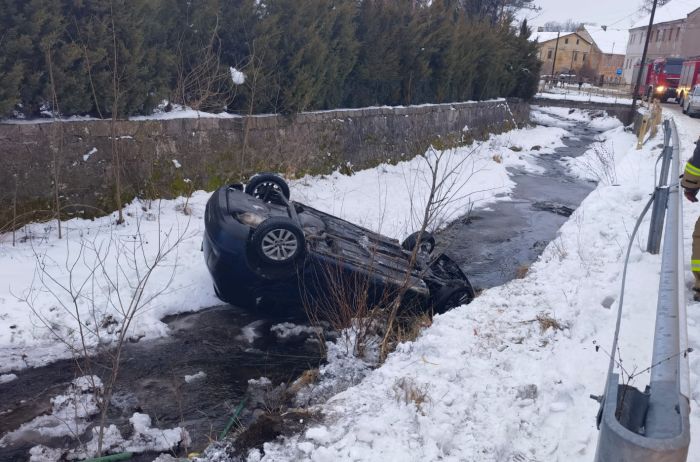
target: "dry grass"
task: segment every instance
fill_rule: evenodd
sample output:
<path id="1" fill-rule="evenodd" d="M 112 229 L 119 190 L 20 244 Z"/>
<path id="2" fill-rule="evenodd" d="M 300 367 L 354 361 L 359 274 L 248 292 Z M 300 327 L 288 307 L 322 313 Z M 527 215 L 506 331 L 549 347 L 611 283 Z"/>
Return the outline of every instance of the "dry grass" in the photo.
<path id="1" fill-rule="evenodd" d="M 503 158 L 501 154 L 494 154 L 492 158 L 495 162 L 500 164 L 501 163 L 503 162 Z"/>
<path id="2" fill-rule="evenodd" d="M 328 288 L 325 292 L 312 297 L 303 286 L 301 291 L 304 309 L 312 325 L 320 326 L 323 321 L 327 321 L 335 332 L 342 332 L 351 329 L 355 339 L 352 353 L 356 356 L 362 358 L 366 356 L 367 348 L 383 323 L 385 312 L 382 308 L 390 305 L 396 295 L 388 292 L 371 295 L 373 291 L 371 275 L 356 272 L 350 275 L 344 272 L 342 262 L 335 264 L 328 264 L 312 275 L 318 286 Z M 325 345 L 324 338 L 320 338 L 320 345 Z M 303 284 L 304 279 L 300 278 Z"/>
<path id="3" fill-rule="evenodd" d="M 536 316 L 536 320 L 539 324 L 542 333 L 551 328 L 556 331 L 557 330 L 564 330 L 567 326 L 563 324 L 558 320 L 547 313 L 542 312 Z"/>
<path id="4" fill-rule="evenodd" d="M 401 322 L 397 323 L 396 330 L 396 334 L 395 342 L 398 343 L 414 341 L 424 329 L 432 325 L 432 317 L 430 313 L 422 313 L 407 318 Z"/>
<path id="5" fill-rule="evenodd" d="M 565 245 L 563 241 L 560 236 L 551 242 L 552 253 L 557 257 L 559 261 L 563 261 L 568 255 Z"/>
<path id="6" fill-rule="evenodd" d="M 423 414 L 423 406 L 429 402 L 428 391 L 427 385 L 418 386 L 413 379 L 404 377 L 397 380 L 394 385 L 393 388 L 397 401 L 407 404 L 413 403 L 421 414 Z"/>
<path id="7" fill-rule="evenodd" d="M 300 390 L 308 386 L 317 382 L 319 375 L 319 371 L 318 367 L 313 369 L 309 369 L 305 371 L 292 383 L 288 389 L 288 393 L 292 396 L 296 395 Z"/>
<path id="8" fill-rule="evenodd" d="M 529 265 L 520 265 L 520 266 L 516 268 L 515 277 L 517 279 L 521 279 L 525 278 L 529 271 Z"/>

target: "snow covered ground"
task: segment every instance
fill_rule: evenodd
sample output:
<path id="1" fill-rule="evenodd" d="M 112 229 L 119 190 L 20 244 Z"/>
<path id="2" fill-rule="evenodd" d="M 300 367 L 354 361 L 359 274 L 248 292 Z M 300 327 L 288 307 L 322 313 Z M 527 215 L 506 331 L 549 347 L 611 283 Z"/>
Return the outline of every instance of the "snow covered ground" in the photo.
<path id="1" fill-rule="evenodd" d="M 415 342 L 400 345 L 383 366 L 368 373 L 360 383 L 319 406 L 324 420 L 297 437 L 266 444 L 264 455 L 254 450 L 248 460 L 385 460 L 554 461 L 590 461 L 596 444 L 595 415 L 599 406 L 587 396 L 602 392 L 613 330 L 624 250 L 631 230 L 654 185 L 654 166 L 661 138 L 651 141 L 640 151 L 634 150 L 635 137 L 609 118 L 594 121 L 608 130 L 601 145 L 583 157 L 568 162 L 575 173 L 602 181 L 570 219 L 525 277 L 486 291 L 472 303 L 437 317 Z M 115 337 L 112 320 L 120 316 L 119 305 L 107 282 L 90 278 L 91 254 L 113 259 L 115 250 L 136 241 L 145 251 L 122 265 L 121 277 L 133 280 L 136 265 L 149 261 L 160 243 L 184 236 L 182 243 L 153 274 L 146 296 L 165 290 L 140 313 L 130 335 L 135 338 L 168 335 L 161 317 L 217 304 L 199 248 L 206 192 L 195 192 L 191 198 L 147 204 L 136 201 L 128 206 L 125 225 L 114 225 L 115 216 L 92 221 L 74 219 L 64 223 L 65 239 L 57 240 L 55 223 L 34 224 L 17 233 L 18 245 L 12 248 L 10 234 L 0 237 L 0 374 L 69 356 L 71 351 L 56 336 L 75 343 L 80 323 L 88 329 L 88 344 L 109 344 Z M 337 174 L 298 180 L 292 183 L 293 198 L 399 239 L 415 229 L 411 204 L 419 205 L 425 189 L 426 160 L 418 158 L 395 165 L 384 165 L 349 176 Z M 471 206 L 484 207 L 496 200 L 507 200 L 512 186 L 506 167 L 533 168 L 532 159 L 559 146 L 566 130 L 556 127 L 534 127 L 492 136 L 488 141 L 456 150 L 449 158 L 463 175 L 472 175 L 465 195 L 446 212 L 446 219 L 465 212 Z M 649 362 L 660 258 L 644 253 L 645 231 L 633 247 L 619 351 L 628 370 L 646 368 Z M 695 435 L 700 424 L 699 358 L 690 357 L 692 425 Z M 551 115 L 569 117 L 574 124 L 588 121 L 586 114 L 555 108 L 539 108 L 534 115 L 544 122 L 559 123 Z M 88 280 L 74 306 L 59 291 L 69 283 L 66 268 L 74 267 L 74 281 Z M 697 350 L 700 345 L 700 303 L 689 308 L 689 345 Z M 686 249 L 699 207 L 685 207 Z M 682 123 L 683 158 L 690 156 L 695 135 Z M 353 364 L 336 355 L 320 374 L 330 376 L 339 364 Z M 614 169 L 600 163 L 601 153 L 614 154 Z M 690 459 L 700 456 L 699 438 L 693 438 Z M 648 374 L 641 374 L 632 384 L 641 388 L 648 382 Z M 51 274 L 47 284 L 37 280 L 40 274 Z M 44 271 L 36 271 L 37 261 L 45 262 Z M 121 286 L 127 296 L 132 290 L 127 284 Z M 114 242 L 124 244 L 99 247 Z"/>

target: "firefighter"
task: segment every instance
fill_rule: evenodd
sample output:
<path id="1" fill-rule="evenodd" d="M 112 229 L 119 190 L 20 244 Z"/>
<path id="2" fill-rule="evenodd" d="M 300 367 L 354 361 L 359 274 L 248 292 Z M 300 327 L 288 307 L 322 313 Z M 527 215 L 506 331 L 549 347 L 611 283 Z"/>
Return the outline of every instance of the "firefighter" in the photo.
<path id="1" fill-rule="evenodd" d="M 697 142 L 692 158 L 686 164 L 684 173 L 682 178 L 681 185 L 684 189 L 684 196 L 691 202 L 699 202 L 697 197 L 700 186 L 700 137 Z M 700 217 L 697 218 L 692 237 L 691 269 L 695 279 L 693 288 L 695 301 L 700 301 Z"/>

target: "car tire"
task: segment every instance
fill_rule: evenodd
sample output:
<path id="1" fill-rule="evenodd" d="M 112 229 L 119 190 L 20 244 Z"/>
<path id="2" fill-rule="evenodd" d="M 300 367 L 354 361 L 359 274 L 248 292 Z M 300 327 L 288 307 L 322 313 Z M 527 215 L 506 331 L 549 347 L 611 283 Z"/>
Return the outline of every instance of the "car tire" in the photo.
<path id="1" fill-rule="evenodd" d="M 262 221 L 251 235 L 249 245 L 251 245 L 255 253 L 262 263 L 269 266 L 285 266 L 296 262 L 305 254 L 305 238 L 302 230 L 290 217 L 272 217 Z"/>
<path id="2" fill-rule="evenodd" d="M 436 242 L 434 237 L 430 232 L 425 231 L 422 235 L 420 243 L 421 250 L 427 253 L 427 254 L 431 254 L 435 247 Z M 415 232 L 410 235 L 403 241 L 401 245 L 403 249 L 407 250 L 412 252 L 418 243 L 418 237 L 421 232 Z"/>
<path id="3" fill-rule="evenodd" d="M 682 106 L 682 113 L 684 114 L 688 114 L 688 112 L 685 106 Z"/>
<path id="4" fill-rule="evenodd" d="M 289 199 L 290 195 L 290 189 L 286 182 L 278 175 L 271 173 L 261 173 L 252 177 L 246 185 L 244 192 L 265 202 L 272 203 L 278 203 L 285 206 L 285 201 L 279 197 L 280 193 L 284 198 Z"/>
<path id="5" fill-rule="evenodd" d="M 460 281 L 459 283 L 446 285 L 439 289 L 435 297 L 434 296 L 433 309 L 434 313 L 438 313 L 441 314 L 455 307 L 471 303 L 475 296 L 474 290 L 470 283 Z"/>

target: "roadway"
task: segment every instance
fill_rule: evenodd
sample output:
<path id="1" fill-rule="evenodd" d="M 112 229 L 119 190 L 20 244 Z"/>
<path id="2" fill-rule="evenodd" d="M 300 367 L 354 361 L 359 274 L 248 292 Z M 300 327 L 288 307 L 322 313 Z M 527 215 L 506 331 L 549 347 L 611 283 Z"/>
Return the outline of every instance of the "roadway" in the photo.
<path id="1" fill-rule="evenodd" d="M 690 116 L 683 114 L 679 105 L 674 103 L 668 103 L 663 105 L 664 112 L 665 111 L 672 114 L 676 122 L 680 134 L 697 141 L 700 136 L 700 118 L 691 118 Z"/>

